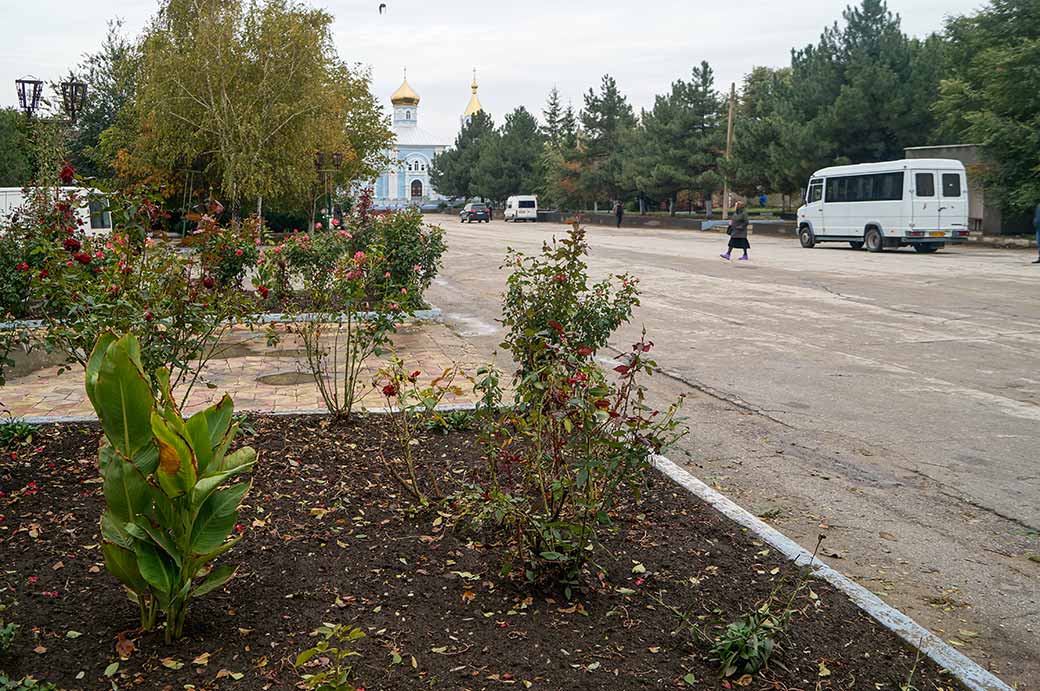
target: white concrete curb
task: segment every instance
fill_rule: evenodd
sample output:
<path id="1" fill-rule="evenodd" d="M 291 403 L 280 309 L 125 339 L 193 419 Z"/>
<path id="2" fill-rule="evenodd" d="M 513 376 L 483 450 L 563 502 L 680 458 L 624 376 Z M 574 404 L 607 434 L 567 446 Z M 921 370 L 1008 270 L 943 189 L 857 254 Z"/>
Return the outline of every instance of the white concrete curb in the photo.
<path id="1" fill-rule="evenodd" d="M 971 691 L 1013 691 L 1008 685 L 904 614 L 885 603 L 873 593 L 827 565 L 814 561 L 813 567 L 814 576 L 827 582 L 845 595 L 870 616 L 914 647 L 919 649 L 941 667 L 947 670 Z M 795 542 L 759 519 L 664 456 L 654 456 L 654 464 L 658 470 L 727 517 L 748 530 L 793 561 L 808 564 L 813 556 Z"/>

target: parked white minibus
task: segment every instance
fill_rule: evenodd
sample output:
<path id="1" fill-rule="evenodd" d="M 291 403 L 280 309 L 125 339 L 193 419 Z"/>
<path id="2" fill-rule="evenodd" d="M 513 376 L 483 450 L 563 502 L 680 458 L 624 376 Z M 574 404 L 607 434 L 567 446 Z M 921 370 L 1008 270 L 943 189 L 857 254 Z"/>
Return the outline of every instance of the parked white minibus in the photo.
<path id="1" fill-rule="evenodd" d="M 504 207 L 503 217 L 505 221 L 537 221 L 537 214 L 538 210 L 537 201 L 537 197 L 532 195 L 520 195 L 508 197 L 505 208 Z"/>
<path id="2" fill-rule="evenodd" d="M 909 159 L 896 161 L 824 168 L 813 174 L 808 185 L 804 205 L 798 210 L 798 231 L 802 247 L 809 248 L 820 242 L 847 242 L 855 249 L 865 247 L 872 252 L 911 245 L 918 252 L 935 252 L 946 244 L 963 242 L 968 236 L 968 195 L 965 167 L 960 161 L 943 159 Z"/>
<path id="3" fill-rule="evenodd" d="M 61 187 L 62 192 L 76 192 L 81 204 L 77 210 L 79 217 L 83 222 L 81 227 L 87 235 L 97 235 L 112 232 L 112 220 L 107 199 L 98 190 L 85 188 L 69 187 Z M 0 188 L 0 233 L 2 233 L 10 215 L 22 207 L 25 202 L 25 189 L 21 188 Z"/>

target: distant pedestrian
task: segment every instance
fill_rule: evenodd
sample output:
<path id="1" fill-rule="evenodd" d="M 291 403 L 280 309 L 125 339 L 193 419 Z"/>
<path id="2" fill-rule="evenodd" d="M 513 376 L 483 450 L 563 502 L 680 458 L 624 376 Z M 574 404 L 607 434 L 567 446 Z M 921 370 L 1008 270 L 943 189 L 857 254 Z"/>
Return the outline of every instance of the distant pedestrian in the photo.
<path id="1" fill-rule="evenodd" d="M 487 204 L 487 208 L 489 221 L 494 219 L 493 218 L 493 203 L 489 201 Z"/>
<path id="2" fill-rule="evenodd" d="M 767 204 L 768 199 L 767 194 L 764 193 L 760 194 L 759 199 L 760 208 L 765 208 Z"/>
<path id="3" fill-rule="evenodd" d="M 747 237 L 748 225 L 748 218 L 744 202 L 738 200 L 735 205 L 734 213 L 729 225 L 727 232 L 730 237 L 727 250 L 719 256 L 727 261 L 731 259 L 731 253 L 733 249 L 739 249 L 743 250 L 743 254 L 738 260 L 748 260 L 749 241 Z"/>
<path id="4" fill-rule="evenodd" d="M 620 228 L 623 220 L 624 212 L 624 206 L 619 199 L 614 206 L 614 214 L 616 218 L 616 227 Z"/>
<path id="5" fill-rule="evenodd" d="M 1031 263 L 1040 264 L 1040 202 L 1035 206 L 1033 222 L 1038 248 L 1038 259 Z"/>

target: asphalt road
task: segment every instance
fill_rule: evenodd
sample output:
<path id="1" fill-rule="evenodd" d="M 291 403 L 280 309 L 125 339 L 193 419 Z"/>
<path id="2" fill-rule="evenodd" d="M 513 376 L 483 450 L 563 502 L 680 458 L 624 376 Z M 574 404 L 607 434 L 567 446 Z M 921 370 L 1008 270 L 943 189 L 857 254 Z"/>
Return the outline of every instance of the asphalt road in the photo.
<path id="1" fill-rule="evenodd" d="M 667 376 L 653 383 L 652 392 L 662 401 L 686 392 L 692 433 L 670 456 L 811 550 L 819 533 L 825 533 L 825 561 L 856 579 L 1021 689 L 1040 688 L 1040 409 L 1040 270 L 1027 252 L 960 247 L 922 256 L 909 249 L 872 254 L 836 245 L 804 250 L 794 240 L 752 236 L 751 262 L 722 261 L 725 235 L 690 231 L 589 229 L 592 274 L 629 272 L 641 278 L 642 302 L 631 324 L 611 339 L 613 348 L 626 348 L 645 324 Z M 443 310 L 449 323 L 490 358 L 502 336 L 497 320 L 506 273 L 499 268 L 508 245 L 531 253 L 566 227 L 547 224 L 459 224 L 456 218 L 430 216 L 447 229 L 449 249 L 442 272 L 427 297 Z"/>

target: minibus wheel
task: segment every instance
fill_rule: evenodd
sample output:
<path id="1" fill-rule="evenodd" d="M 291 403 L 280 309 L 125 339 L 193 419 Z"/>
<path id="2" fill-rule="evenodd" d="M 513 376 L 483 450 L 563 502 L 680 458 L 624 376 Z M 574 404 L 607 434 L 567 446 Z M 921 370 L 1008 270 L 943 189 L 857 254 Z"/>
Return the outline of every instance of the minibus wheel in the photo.
<path id="1" fill-rule="evenodd" d="M 815 244 L 815 237 L 811 229 L 807 226 L 803 226 L 800 230 L 799 237 L 801 246 L 804 248 L 813 248 Z"/>
<path id="2" fill-rule="evenodd" d="M 877 228 L 870 228 L 866 233 L 864 242 L 867 250 L 870 252 L 879 252 L 883 251 L 884 243 L 881 233 Z"/>

